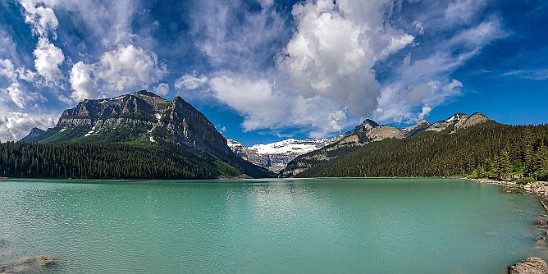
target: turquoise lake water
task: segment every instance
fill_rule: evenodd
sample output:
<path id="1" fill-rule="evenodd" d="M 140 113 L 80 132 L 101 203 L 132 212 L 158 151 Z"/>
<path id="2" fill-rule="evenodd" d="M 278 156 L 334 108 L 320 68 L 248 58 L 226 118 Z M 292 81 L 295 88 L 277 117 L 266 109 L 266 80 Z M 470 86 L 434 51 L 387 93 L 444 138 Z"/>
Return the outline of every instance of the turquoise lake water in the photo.
<path id="1" fill-rule="evenodd" d="M 504 194 L 498 187 L 459 180 L 419 179 L 324 179 L 237 181 L 150 181 L 22 180 L 11 179 L 0 182 L 0 266 L 8 264 L 24 256 L 51 255 L 58 259 L 58 264 L 48 270 L 57 273 L 345 273 L 506 273 L 506 266 L 531 256 L 547 257 L 546 251 L 535 247 L 536 230 L 530 225 L 543 210 L 535 196 Z"/>

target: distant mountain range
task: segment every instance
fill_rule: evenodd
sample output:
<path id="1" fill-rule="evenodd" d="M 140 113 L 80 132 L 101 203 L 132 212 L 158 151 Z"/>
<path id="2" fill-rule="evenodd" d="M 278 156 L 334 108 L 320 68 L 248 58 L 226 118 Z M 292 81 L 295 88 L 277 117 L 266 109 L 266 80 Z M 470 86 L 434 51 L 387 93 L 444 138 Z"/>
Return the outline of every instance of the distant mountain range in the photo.
<path id="1" fill-rule="evenodd" d="M 478 178 L 518 179 L 524 176 L 531 176 L 544 180 L 548 179 L 548 125 L 530 126 L 517 126 L 501 124 L 491 120 L 481 113 L 471 114 L 457 113 L 446 119 L 432 124 L 424 120 L 411 127 L 401 129 L 389 126 L 380 125 L 371 120 L 367 120 L 355 129 L 348 132 L 338 141 L 319 149 L 299 156 L 289 163 L 279 175 L 285 177 L 445 177 L 452 176 Z"/>
<path id="2" fill-rule="evenodd" d="M 31 143 L 53 144 L 60 143 L 100 143 L 104 144 L 119 143 L 145 149 L 152 147 L 173 148 L 173 151 L 181 150 L 194 160 L 200 159 L 197 164 L 211 168 L 220 176 L 248 175 L 254 177 L 266 177 L 271 176 L 267 171 L 236 156 L 227 145 L 227 141 L 203 114 L 179 97 L 170 102 L 155 94 L 143 90 L 114 98 L 94 100 L 85 100 L 72 109 L 68 109 L 63 112 L 56 126 L 45 131 L 36 128 L 20 141 Z M 170 158 L 166 156 L 165 161 L 170 162 Z M 193 169 L 189 166 L 184 168 Z"/>
<path id="3" fill-rule="evenodd" d="M 298 156 L 324 147 L 340 139 L 340 137 L 336 137 L 332 139 L 307 139 L 301 140 L 293 139 L 289 139 L 277 142 L 265 144 L 258 144 L 248 147 L 232 139 L 228 139 L 228 145 L 232 150 L 237 155 L 254 164 L 268 169 L 273 172 L 278 172 L 284 169 L 287 164 Z"/>
<path id="4" fill-rule="evenodd" d="M 138 178 L 183 179 L 273 177 L 277 171 L 281 177 L 320 177 L 419 176 L 430 177 L 475 175 L 479 177 L 492 176 L 505 179 L 514 174 L 531 174 L 540 178 L 548 178 L 548 126 L 513 126 L 500 124 L 479 113 L 471 114 L 457 113 L 444 120 L 433 123 L 423 120 L 410 127 L 402 128 L 379 124 L 369 119 L 343 135 L 333 139 L 307 140 L 290 139 L 278 142 L 247 147 L 233 140 L 226 140 L 203 114 L 179 97 L 169 102 L 155 94 L 143 90 L 114 98 L 82 101 L 75 107 L 64 111 L 55 127 L 45 130 L 35 128 L 19 142 L 0 143 L 0 176 L 50 178 Z"/>
<path id="5" fill-rule="evenodd" d="M 341 136 L 330 139 L 306 139 L 302 140 L 290 139 L 272 143 L 264 144 L 257 144 L 250 147 L 247 147 L 235 140 L 228 139 L 228 145 L 234 153 L 246 160 L 257 165 L 268 169 L 273 172 L 280 172 L 283 170 L 283 176 L 294 176 L 306 168 L 297 164 L 296 168 L 286 168 L 287 164 L 299 156 L 305 154 L 310 153 L 321 159 L 325 160 L 329 159 L 328 153 L 322 153 L 324 147 L 330 146 L 325 151 L 336 150 L 342 148 L 361 146 L 370 142 L 379 141 L 389 138 L 401 139 L 408 138 L 420 132 L 424 131 L 439 132 L 451 127 L 453 131 L 466 128 L 479 123 L 489 121 L 489 118 L 480 113 L 476 113 L 469 115 L 462 113 L 457 113 L 446 119 L 432 124 L 425 120 L 421 120 L 414 125 L 409 127 L 400 129 L 392 126 L 380 125 L 371 119 L 367 119 L 357 127 Z"/>
<path id="6" fill-rule="evenodd" d="M 281 172 L 281 176 L 286 177 L 290 177 L 295 176 L 313 166 L 323 162 L 327 162 L 337 157 L 342 154 L 353 151 L 356 147 L 360 147 L 367 144 L 388 139 L 404 139 L 412 137 L 421 132 L 437 132 L 448 131 L 452 133 L 472 126 L 490 121 L 491 120 L 481 113 L 476 113 L 469 115 L 462 113 L 457 113 L 444 120 L 436 122 L 432 124 L 425 120 L 421 120 L 414 125 L 406 128 L 397 128 L 393 126 L 384 125 L 380 125 L 373 120 L 367 119 L 361 124 L 352 130 L 347 132 L 338 140 L 318 150 L 302 155 L 288 164 Z"/>

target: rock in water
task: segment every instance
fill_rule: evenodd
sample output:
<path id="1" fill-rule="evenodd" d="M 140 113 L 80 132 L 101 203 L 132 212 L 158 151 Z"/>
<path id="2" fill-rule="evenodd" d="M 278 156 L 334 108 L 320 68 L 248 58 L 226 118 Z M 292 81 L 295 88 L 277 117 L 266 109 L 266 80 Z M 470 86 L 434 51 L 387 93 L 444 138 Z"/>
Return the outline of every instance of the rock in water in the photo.
<path id="1" fill-rule="evenodd" d="M 546 263 L 543 259 L 535 257 L 531 257 L 524 260 L 509 267 L 508 272 L 510 274 L 548 274 L 548 267 Z"/>

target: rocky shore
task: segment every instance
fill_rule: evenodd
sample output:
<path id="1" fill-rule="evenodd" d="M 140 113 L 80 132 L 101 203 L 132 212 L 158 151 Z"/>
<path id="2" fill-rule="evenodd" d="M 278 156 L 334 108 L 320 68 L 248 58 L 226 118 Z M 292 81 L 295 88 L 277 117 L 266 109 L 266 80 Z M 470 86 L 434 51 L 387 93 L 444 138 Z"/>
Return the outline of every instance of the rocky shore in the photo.
<path id="1" fill-rule="evenodd" d="M 541 204 L 548 213 L 548 182 L 540 181 L 534 183 L 523 185 L 508 181 L 500 181 L 485 179 L 470 179 L 475 182 L 503 186 L 506 193 L 528 193 L 537 195 Z M 536 257 L 530 257 L 509 267 L 507 272 L 510 274 L 548 274 L 548 268 L 547 264 L 543 259 Z M 537 237 L 536 248 L 548 250 L 548 214 L 542 214 L 534 221 L 533 225 L 538 231 L 542 235 Z"/>
<path id="2" fill-rule="evenodd" d="M 0 265 L 0 274 L 23 273 L 34 273 L 42 271 L 46 268 L 52 266 L 56 264 L 56 259 L 50 256 L 41 255 L 34 257 L 23 257 L 17 260 L 16 262 L 5 265 Z"/>
<path id="3" fill-rule="evenodd" d="M 531 193 L 535 194 L 541 198 L 548 199 L 548 182 L 544 181 L 537 181 L 537 182 L 525 185 L 518 184 L 514 182 L 508 181 L 501 181 L 486 179 L 467 179 L 475 182 L 489 184 L 499 185 L 510 188 L 520 189 L 527 193 Z M 548 208 L 544 208 L 548 211 Z"/>
<path id="4" fill-rule="evenodd" d="M 531 257 L 524 260 L 509 267 L 508 269 L 508 273 L 511 274 L 544 274 L 548 273 L 548 267 L 546 263 L 543 259 L 535 257 Z"/>

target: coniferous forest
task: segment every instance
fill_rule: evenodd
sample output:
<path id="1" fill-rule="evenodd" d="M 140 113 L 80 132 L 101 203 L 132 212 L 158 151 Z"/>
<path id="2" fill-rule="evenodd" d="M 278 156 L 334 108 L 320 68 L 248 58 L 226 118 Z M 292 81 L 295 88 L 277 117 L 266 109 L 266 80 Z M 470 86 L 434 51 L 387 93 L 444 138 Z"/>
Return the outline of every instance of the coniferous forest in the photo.
<path id="1" fill-rule="evenodd" d="M 124 178 L 179 179 L 215 178 L 219 174 L 212 164 L 212 160 L 208 155 L 201 156 L 189 153 L 177 146 L 143 146 L 119 143 L 86 143 L 72 142 L 51 144 L 14 142 L 0 143 L 0 176 L 32 178 L 96 178 L 115 179 Z"/>
<path id="2" fill-rule="evenodd" d="M 317 162 L 308 159 L 308 163 L 313 167 L 299 174 L 298 177 L 435 177 L 466 176 L 476 178 L 485 178 L 510 179 L 513 175 L 530 176 L 546 180 L 548 176 L 548 125 L 536 126 L 516 126 L 504 125 L 492 121 L 452 133 L 450 128 L 441 133 L 429 132 L 423 132 L 407 139 L 389 139 L 364 145 L 351 151 L 343 150 L 336 158 L 329 161 Z"/>

